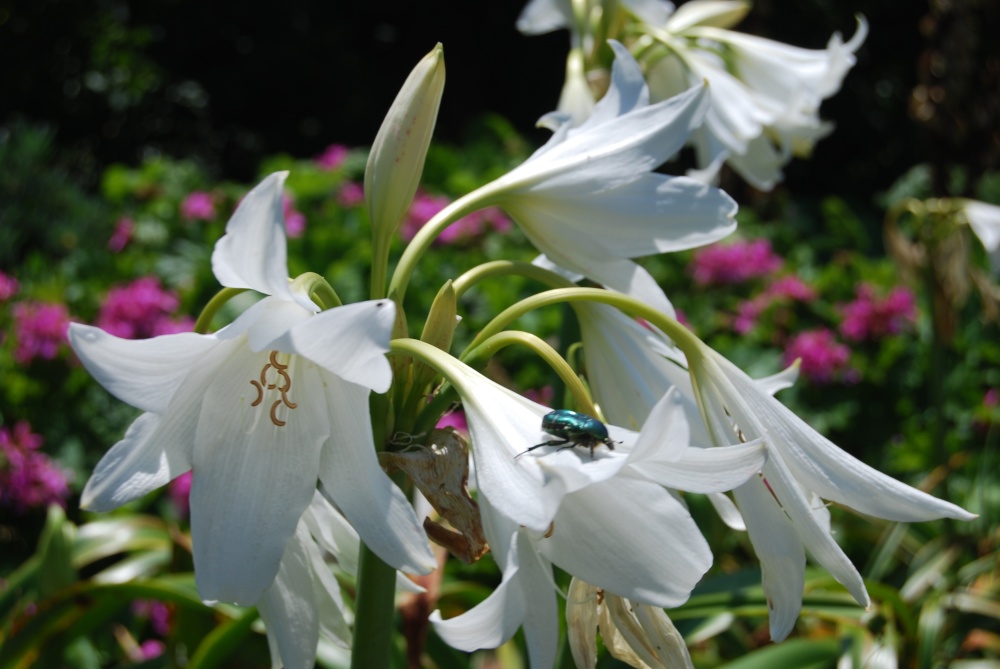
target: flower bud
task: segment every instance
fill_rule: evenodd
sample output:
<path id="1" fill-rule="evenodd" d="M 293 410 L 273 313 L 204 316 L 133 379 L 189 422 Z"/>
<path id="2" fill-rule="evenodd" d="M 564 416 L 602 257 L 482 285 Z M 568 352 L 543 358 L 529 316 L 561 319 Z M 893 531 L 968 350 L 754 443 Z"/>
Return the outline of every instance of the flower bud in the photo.
<path id="1" fill-rule="evenodd" d="M 367 162 L 364 187 L 366 201 L 376 239 L 388 241 L 397 231 L 417 189 L 436 120 L 445 80 L 443 48 L 440 42 L 411 72 L 391 107 L 377 135 Z"/>

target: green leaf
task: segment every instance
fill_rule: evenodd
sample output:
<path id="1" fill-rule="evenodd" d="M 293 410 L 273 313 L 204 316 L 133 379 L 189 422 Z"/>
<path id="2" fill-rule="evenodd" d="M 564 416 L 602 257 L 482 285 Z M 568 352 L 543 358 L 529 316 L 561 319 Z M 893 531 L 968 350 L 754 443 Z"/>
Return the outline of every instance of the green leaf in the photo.
<path id="1" fill-rule="evenodd" d="M 777 667 L 785 667 L 799 669 L 831 669 L 835 667 L 839 658 L 845 650 L 840 641 L 831 639 L 815 640 L 797 639 L 766 647 L 751 653 L 737 660 L 722 665 L 717 669 L 773 669 Z"/>

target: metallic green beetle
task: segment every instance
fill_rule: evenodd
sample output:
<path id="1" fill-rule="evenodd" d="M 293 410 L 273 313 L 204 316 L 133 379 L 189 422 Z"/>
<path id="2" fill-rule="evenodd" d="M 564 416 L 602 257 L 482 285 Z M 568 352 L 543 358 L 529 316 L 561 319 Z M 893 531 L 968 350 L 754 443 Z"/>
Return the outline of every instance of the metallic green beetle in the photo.
<path id="1" fill-rule="evenodd" d="M 610 450 L 614 450 L 614 441 L 610 439 L 606 426 L 599 420 L 588 415 L 564 409 L 553 411 L 545 415 L 542 420 L 542 430 L 561 439 L 547 441 L 531 447 L 519 454 L 515 457 L 544 446 L 562 446 L 556 451 L 572 448 L 576 446 L 581 446 L 589 448 L 593 460 L 595 447 L 601 444 L 606 445 Z"/>

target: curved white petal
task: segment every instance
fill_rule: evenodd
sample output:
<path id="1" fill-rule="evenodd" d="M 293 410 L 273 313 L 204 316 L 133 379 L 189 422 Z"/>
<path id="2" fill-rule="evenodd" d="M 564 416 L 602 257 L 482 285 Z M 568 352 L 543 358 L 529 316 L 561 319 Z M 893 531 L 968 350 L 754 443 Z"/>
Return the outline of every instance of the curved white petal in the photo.
<path id="1" fill-rule="evenodd" d="M 68 332 L 69 342 L 88 371 L 102 386 L 122 401 L 148 412 L 163 413 L 176 392 L 183 387 L 185 376 L 220 342 L 215 336 L 190 333 L 174 334 L 139 340 L 121 339 L 92 326 L 72 323 Z"/>
<path id="2" fill-rule="evenodd" d="M 592 459 L 589 452 L 579 448 L 559 450 L 555 446 L 526 452 L 530 447 L 557 439 L 541 431 L 542 418 L 550 410 L 496 384 L 464 365 L 456 364 L 451 379 L 462 398 L 469 427 L 478 488 L 498 512 L 517 523 L 538 531 L 545 531 L 566 493 L 615 475 L 626 462 L 625 455 L 597 448 Z"/>
<path id="3" fill-rule="evenodd" d="M 275 348 L 304 356 L 344 380 L 381 393 L 387 391 L 391 383 L 391 368 L 386 356 L 395 316 L 395 304 L 390 300 L 374 300 L 338 307 L 325 311 L 295 325 L 270 344 Z"/>
<path id="4" fill-rule="evenodd" d="M 665 28 L 669 31 L 676 33 L 697 25 L 708 25 L 726 27 L 733 25 L 741 20 L 750 9 L 751 3 L 744 0 L 702 0 L 697 2 L 687 2 L 681 5 L 669 18 Z"/>
<path id="5" fill-rule="evenodd" d="M 517 543 L 520 568 L 518 581 L 523 593 L 526 609 L 522 626 L 528 651 L 530 667 L 554 667 L 558 650 L 560 633 L 559 624 L 558 605 L 552 579 L 552 566 L 536 552 L 525 531 L 520 531 Z"/>
<path id="6" fill-rule="evenodd" d="M 474 650 L 498 647 L 511 638 L 520 626 L 524 618 L 526 609 L 523 593 L 516 579 L 516 570 L 505 575 L 504 581 L 484 600 L 480 604 L 460 615 L 446 620 L 441 618 L 440 611 L 436 610 L 430 614 L 429 619 L 438 635 L 452 647 L 469 652 Z"/>
<path id="7" fill-rule="evenodd" d="M 669 488 L 698 493 L 717 493 L 731 490 L 743 484 L 752 476 L 760 471 L 767 458 L 764 440 L 760 439 L 748 443 L 724 447 L 706 448 L 689 447 L 683 450 L 679 459 L 674 461 L 645 460 L 635 464 L 635 469 L 647 478 Z"/>
<path id="8" fill-rule="evenodd" d="M 164 440 L 152 439 L 153 435 L 160 429 L 161 421 L 159 416 L 151 413 L 144 413 L 131 424 L 122 440 L 115 444 L 101 459 L 87 483 L 81 497 L 81 508 L 93 511 L 109 511 L 136 499 L 162 486 L 192 467 L 183 448 L 165 448 Z"/>
<path id="9" fill-rule="evenodd" d="M 736 489 L 734 495 L 743 513 L 750 538 L 762 567 L 764 592 L 768 600 L 771 638 L 777 643 L 789 635 L 799 615 L 804 585 L 805 554 L 801 543 L 793 527 L 761 479 L 755 479 Z"/>
<path id="10" fill-rule="evenodd" d="M 673 607 L 686 601 L 692 589 L 712 564 L 712 556 L 707 544 L 684 506 L 659 485 L 641 479 L 621 475 L 607 481 L 594 484 L 567 497 L 556 516 L 551 536 L 537 541 L 538 550 L 554 563 L 575 576 L 616 594 L 656 606 Z"/>
<path id="11" fill-rule="evenodd" d="M 543 193 L 521 196 L 507 208 L 522 225 L 537 234 L 564 239 L 571 227 L 576 235 L 583 234 L 593 249 L 621 258 L 632 258 L 699 247 L 723 238 L 735 230 L 736 203 L 723 191 L 686 177 L 669 177 L 657 174 L 646 174 L 617 187 L 598 191 L 574 192 L 572 188 L 550 188 Z"/>
<path id="12" fill-rule="evenodd" d="M 323 449 L 319 463 L 319 477 L 327 493 L 370 549 L 389 565 L 406 572 L 422 574 L 432 572 L 436 563 L 419 520 L 406 497 L 379 466 L 374 447 L 368 400 L 369 389 L 342 380 L 328 373 L 323 373 L 323 390 L 331 431 L 329 445 Z"/>
<path id="13" fill-rule="evenodd" d="M 343 515 L 317 490 L 310 504 L 302 518 L 317 544 L 329 553 L 335 556 L 340 567 L 350 576 L 357 576 L 358 554 L 361 543 L 358 534 Z"/>
<path id="14" fill-rule="evenodd" d="M 721 520 L 731 529 L 738 531 L 747 531 L 746 525 L 739 510 L 731 499 L 723 493 L 710 493 L 706 495 Z"/>
<path id="15" fill-rule="evenodd" d="M 569 27 L 572 20 L 572 11 L 568 0 L 532 0 L 524 7 L 516 23 L 517 30 L 526 35 L 538 35 Z"/>
<path id="16" fill-rule="evenodd" d="M 638 439 L 629 456 L 629 464 L 633 466 L 653 462 L 669 463 L 682 459 L 685 450 L 690 446 L 690 432 L 684 412 L 682 399 L 676 387 L 672 385 L 656 403 L 644 422 Z"/>
<path id="17" fill-rule="evenodd" d="M 241 346 L 217 369 L 217 376 L 205 390 L 204 408 L 198 422 L 191 495 L 191 520 L 196 578 L 200 594 L 206 600 L 253 604 L 274 578 L 285 547 L 314 492 L 320 460 L 320 449 L 330 436 L 331 426 L 326 422 L 319 368 L 306 360 L 292 356 L 284 379 L 268 368 L 277 358 L 273 354 L 253 353 Z M 253 384 L 260 376 L 277 387 L 260 393 Z M 287 385 L 285 394 L 277 389 Z M 262 400 L 254 406 L 259 394 Z"/>
<path id="18" fill-rule="evenodd" d="M 632 13 L 642 21 L 652 26 L 659 27 L 663 26 L 666 22 L 671 14 L 675 11 L 675 4 L 666 0 L 622 0 L 622 4 Z"/>
<path id="19" fill-rule="evenodd" d="M 632 111 L 649 105 L 649 92 L 640 66 L 625 46 L 615 40 L 608 41 L 616 57 L 612 69 L 611 84 L 607 92 L 595 106 L 592 113 L 586 121 L 570 132 L 570 134 L 584 132 L 590 128 L 609 122 Z"/>
<path id="20" fill-rule="evenodd" d="M 311 571 L 311 564 L 304 547 L 309 534 L 299 531 L 287 544 L 274 580 L 264 591 L 256 605 L 265 626 L 269 643 L 272 647 L 272 657 L 276 653 L 285 669 L 310 669 L 314 667 L 319 634 L 317 590 Z"/>
<path id="21" fill-rule="evenodd" d="M 212 257 L 213 272 L 223 286 L 235 288 L 248 288 L 289 301 L 299 301 L 304 307 L 316 310 L 307 297 L 294 294 L 289 285 L 286 255 L 286 241 L 281 191 L 288 172 L 277 172 L 267 177 L 243 198 L 226 227 L 226 233 L 216 244 Z"/>

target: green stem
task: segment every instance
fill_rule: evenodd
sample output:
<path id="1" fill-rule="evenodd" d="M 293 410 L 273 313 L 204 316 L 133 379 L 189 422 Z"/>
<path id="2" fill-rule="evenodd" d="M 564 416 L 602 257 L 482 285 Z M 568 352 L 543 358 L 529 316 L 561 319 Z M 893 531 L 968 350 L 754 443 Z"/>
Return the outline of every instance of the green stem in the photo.
<path id="1" fill-rule="evenodd" d="M 373 250 L 370 295 L 370 299 L 380 299 L 386 296 L 385 289 L 388 270 L 388 261 L 390 249 L 390 239 L 387 239 L 385 235 L 375 235 L 373 232 Z"/>
<path id="2" fill-rule="evenodd" d="M 395 570 L 385 563 L 364 544 L 360 548 L 353 646 L 350 669 L 390 669 L 391 663 L 394 627 L 393 623 L 395 592 Z"/>
<path id="3" fill-rule="evenodd" d="M 397 303 L 401 307 L 409 281 L 417 263 L 433 242 L 449 225 L 466 215 L 488 205 L 493 191 L 492 184 L 488 184 L 453 202 L 439 212 L 419 230 L 404 251 L 390 281 L 388 293 Z"/>
<path id="4" fill-rule="evenodd" d="M 313 299 L 317 301 L 320 308 L 325 310 L 339 306 L 343 304 L 339 296 L 325 278 L 318 274 L 313 272 L 307 272 L 300 275 L 293 280 L 293 288 L 302 290 Z"/>
<path id="5" fill-rule="evenodd" d="M 460 357 L 464 358 L 466 354 L 503 329 L 509 324 L 532 310 L 555 304 L 566 302 L 595 302 L 611 305 L 632 316 L 642 318 L 661 330 L 683 351 L 690 361 L 701 357 L 705 344 L 680 323 L 652 307 L 625 295 L 602 289 L 574 287 L 549 290 L 532 296 L 513 305 L 494 318 L 476 337 Z"/>
<path id="6" fill-rule="evenodd" d="M 194 327 L 194 332 L 201 334 L 207 333 L 212 320 L 221 307 L 232 298 L 244 292 L 249 289 L 243 288 L 223 288 L 206 304 L 198 318 Z"/>
<path id="7" fill-rule="evenodd" d="M 488 358 L 504 347 L 514 344 L 520 344 L 533 350 L 553 369 L 572 394 L 578 410 L 591 416 L 598 417 L 598 413 L 586 388 L 572 368 L 558 352 L 542 339 L 531 333 L 516 331 L 505 331 L 490 337 L 463 357 L 462 361 L 467 363 L 471 360 Z"/>
<path id="8" fill-rule="evenodd" d="M 517 275 L 536 280 L 552 288 L 568 288 L 576 286 L 571 281 L 552 271 L 524 261 L 499 260 L 482 264 L 466 272 L 456 279 L 452 284 L 457 298 L 482 280 L 502 276 Z"/>

